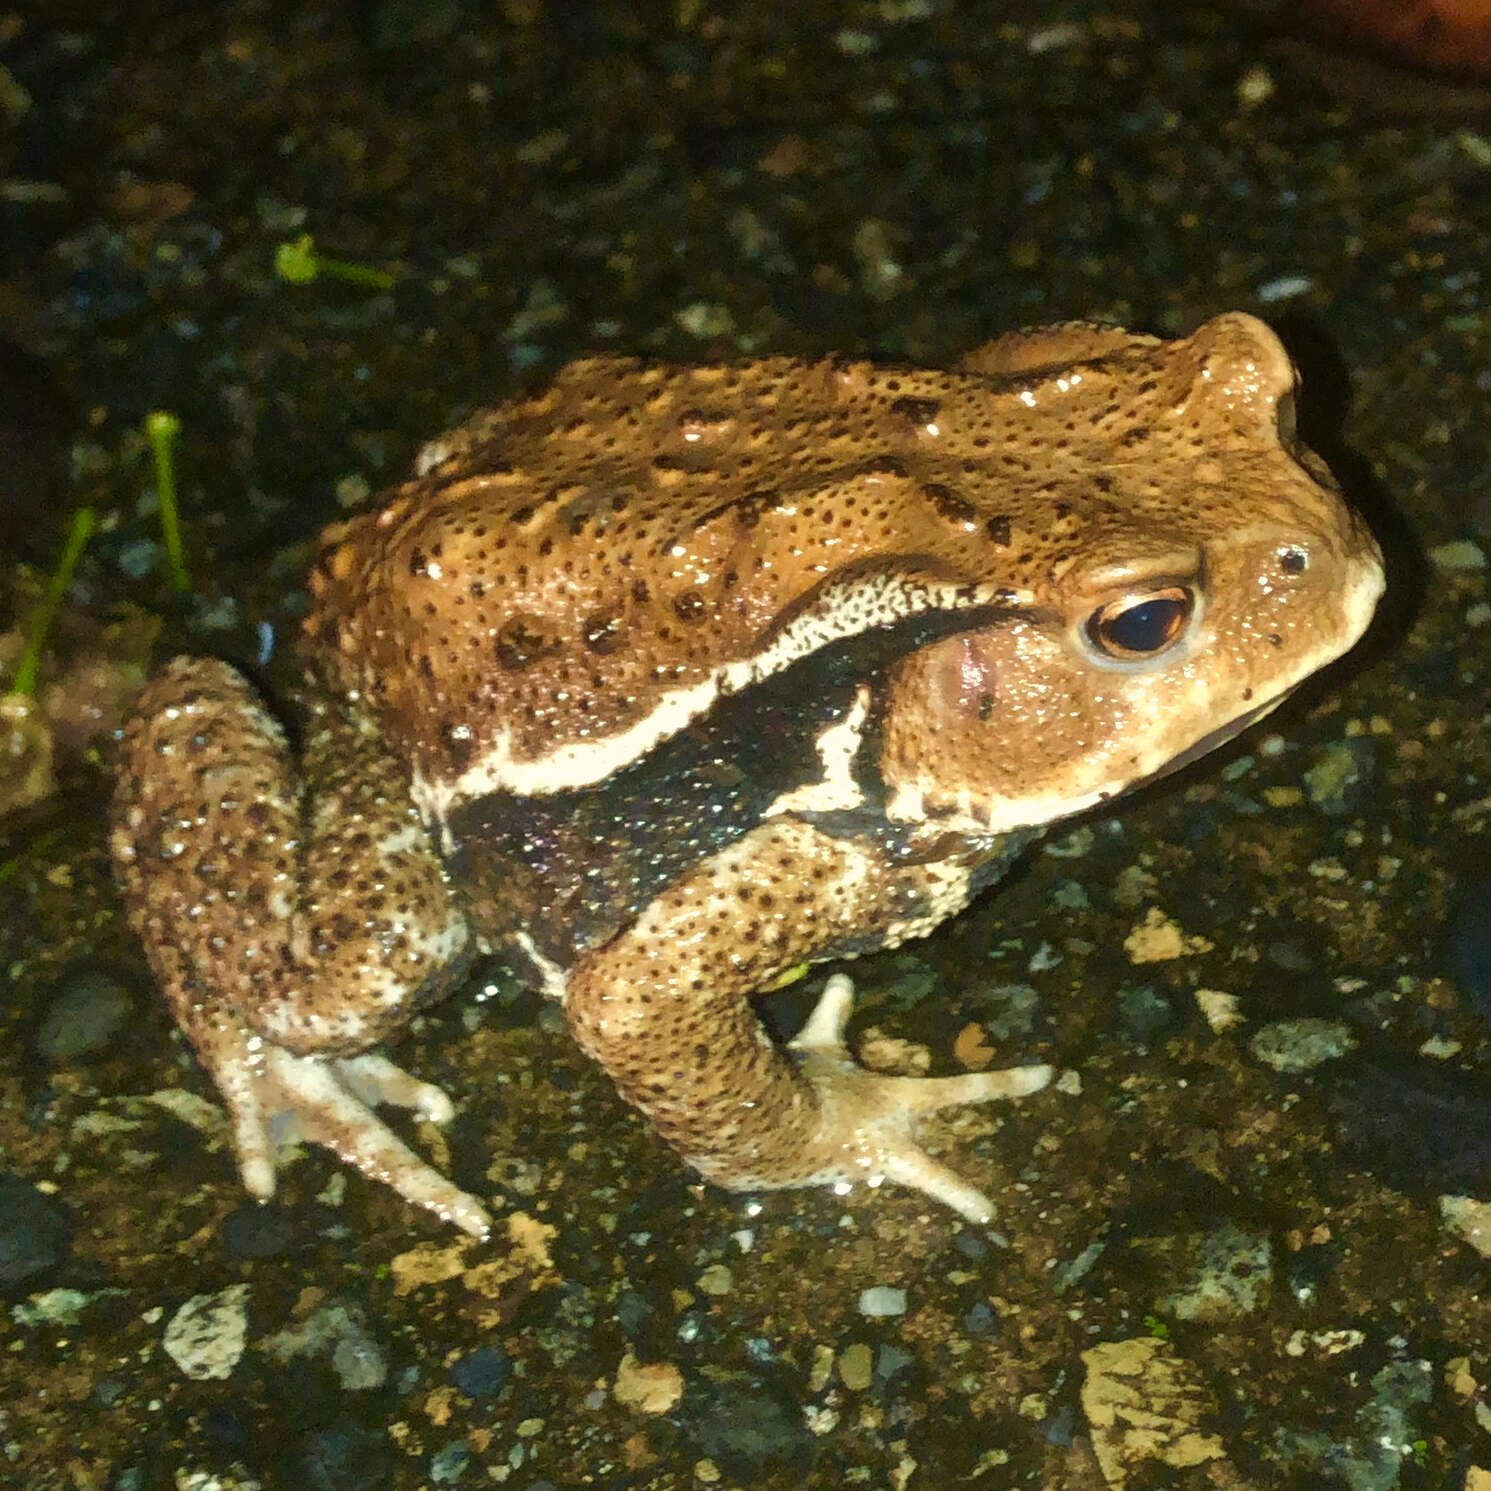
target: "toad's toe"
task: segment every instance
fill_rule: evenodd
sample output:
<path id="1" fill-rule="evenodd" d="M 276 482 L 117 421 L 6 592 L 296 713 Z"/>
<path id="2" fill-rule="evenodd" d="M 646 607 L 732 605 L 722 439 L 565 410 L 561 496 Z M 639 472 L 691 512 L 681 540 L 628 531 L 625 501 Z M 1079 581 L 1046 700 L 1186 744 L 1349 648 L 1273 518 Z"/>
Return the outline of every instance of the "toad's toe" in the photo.
<path id="1" fill-rule="evenodd" d="M 817 1007 L 791 1046 L 799 1053 L 799 1069 L 815 1091 L 821 1114 L 811 1162 L 814 1174 L 802 1180 L 843 1186 L 859 1182 L 874 1186 L 889 1181 L 917 1189 L 977 1223 L 987 1222 L 995 1211 L 988 1197 L 926 1152 L 914 1136 L 915 1123 L 922 1114 L 948 1107 L 1028 1095 L 1047 1086 L 1055 1072 L 1046 1064 L 938 1078 L 888 1076 L 870 1072 L 854 1063 L 842 1039 L 852 1004 L 852 985 L 845 975 L 829 978 Z"/>
<path id="2" fill-rule="evenodd" d="M 414 1079 L 385 1058 L 371 1053 L 339 1059 L 306 1058 L 269 1046 L 260 1062 L 227 1078 L 220 1066 L 215 1075 L 230 1107 L 239 1166 L 247 1190 L 264 1200 L 276 1189 L 277 1145 L 270 1129 L 284 1124 L 285 1136 L 323 1145 L 372 1180 L 388 1185 L 413 1204 L 420 1205 L 479 1239 L 488 1235 L 491 1215 L 477 1198 L 465 1192 L 420 1157 L 371 1111 L 379 1101 L 403 1106 L 439 1123 L 447 1121 L 455 1110 L 440 1088 Z"/>

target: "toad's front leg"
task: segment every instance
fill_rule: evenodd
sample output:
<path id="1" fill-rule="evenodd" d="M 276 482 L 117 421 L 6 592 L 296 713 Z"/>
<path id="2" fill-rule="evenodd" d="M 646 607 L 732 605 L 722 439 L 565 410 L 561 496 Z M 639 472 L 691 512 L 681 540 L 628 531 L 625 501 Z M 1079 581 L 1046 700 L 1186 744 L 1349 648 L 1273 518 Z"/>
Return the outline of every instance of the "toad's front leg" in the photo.
<path id="1" fill-rule="evenodd" d="M 479 1237 L 490 1224 L 485 1208 L 422 1160 L 373 1114 L 371 1105 L 387 1101 L 443 1122 L 453 1113 L 446 1095 L 367 1050 L 443 987 L 468 954 L 469 933 L 401 778 L 367 727 L 338 705 L 320 707 L 309 718 L 299 778 L 281 730 L 239 673 L 216 661 L 177 658 L 149 685 L 125 734 L 111 845 L 130 914 L 170 1007 L 228 1104 L 238 1164 L 247 1190 L 264 1200 L 275 1190 L 275 1126 L 328 1147 L 361 1171 Z"/>
<path id="2" fill-rule="evenodd" d="M 798 963 L 863 948 L 866 927 L 880 928 L 877 945 L 892 945 L 930 929 L 967 899 L 968 868 L 952 863 L 898 865 L 795 820 L 785 819 L 761 827 L 709 859 L 659 897 L 627 932 L 579 960 L 568 979 L 567 1013 L 579 1043 L 607 1069 L 621 1092 L 704 1176 L 730 1189 L 767 1189 L 889 1180 L 917 1188 L 975 1221 L 987 1221 L 994 1208 L 983 1194 L 926 1153 L 914 1136 L 917 1117 L 936 1108 L 1028 1094 L 1048 1084 L 1052 1069 L 1040 1065 L 938 1079 L 891 1077 L 866 1071 L 851 1060 L 840 1039 L 849 1008 L 848 979 L 830 979 L 821 1003 L 788 1054 L 773 1044 L 749 1005 L 749 995 Z"/>

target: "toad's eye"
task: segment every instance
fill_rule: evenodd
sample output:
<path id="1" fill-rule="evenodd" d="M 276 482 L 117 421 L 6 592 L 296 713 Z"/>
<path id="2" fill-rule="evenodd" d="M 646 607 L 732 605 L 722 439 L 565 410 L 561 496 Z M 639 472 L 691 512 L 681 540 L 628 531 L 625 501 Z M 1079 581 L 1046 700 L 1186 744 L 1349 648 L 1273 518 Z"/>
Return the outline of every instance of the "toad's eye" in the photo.
<path id="1" fill-rule="evenodd" d="M 1141 660 L 1160 654 L 1176 643 L 1184 633 L 1194 610 L 1194 595 L 1187 587 L 1170 586 L 1142 596 L 1129 595 L 1107 603 L 1093 612 L 1086 622 L 1086 635 L 1093 647 L 1104 656 L 1121 661 Z"/>

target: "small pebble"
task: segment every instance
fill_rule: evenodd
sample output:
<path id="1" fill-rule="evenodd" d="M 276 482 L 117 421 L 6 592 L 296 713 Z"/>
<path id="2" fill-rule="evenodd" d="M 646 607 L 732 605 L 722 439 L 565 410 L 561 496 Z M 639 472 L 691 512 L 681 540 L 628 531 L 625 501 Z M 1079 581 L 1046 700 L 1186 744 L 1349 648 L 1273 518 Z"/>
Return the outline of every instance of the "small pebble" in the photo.
<path id="1" fill-rule="evenodd" d="M 954 1249 L 964 1258 L 975 1262 L 983 1260 L 989 1255 L 990 1247 L 984 1237 L 970 1230 L 965 1230 L 958 1233 L 953 1240 Z"/>
<path id="2" fill-rule="evenodd" d="M 718 1297 L 728 1294 L 733 1288 L 733 1273 L 727 1265 L 717 1264 L 704 1269 L 697 1281 L 699 1289 L 709 1295 Z"/>
<path id="3" fill-rule="evenodd" d="M 1174 1274 L 1175 1287 L 1158 1298 L 1155 1308 L 1166 1317 L 1212 1324 L 1251 1315 L 1265 1304 L 1272 1286 L 1273 1260 L 1271 1241 L 1265 1234 L 1249 1232 L 1230 1221 L 1224 1221 L 1207 1234 L 1173 1238 L 1169 1254 L 1169 1268 Z"/>
<path id="4" fill-rule="evenodd" d="M 1314 764 L 1302 775 L 1311 802 L 1328 815 L 1336 816 L 1346 813 L 1358 800 L 1362 791 L 1369 785 L 1375 772 L 1375 752 L 1371 742 L 1360 736 L 1331 744 L 1318 754 Z"/>
<path id="5" fill-rule="evenodd" d="M 388 1377 L 388 1363 L 383 1349 L 370 1330 L 364 1310 L 356 1303 L 332 1301 L 311 1312 L 306 1318 L 264 1338 L 259 1344 L 266 1355 L 283 1363 L 302 1357 L 328 1358 L 344 1390 L 359 1391 L 380 1388 Z"/>
<path id="6" fill-rule="evenodd" d="M 683 1373 L 672 1362 L 641 1362 L 630 1352 L 625 1352 L 618 1366 L 612 1391 L 617 1402 L 646 1414 L 655 1415 L 665 1414 L 675 1407 L 684 1393 Z"/>
<path id="7" fill-rule="evenodd" d="M 654 1317 L 656 1312 L 650 1301 L 639 1291 L 626 1289 L 617 1297 L 614 1308 L 615 1317 L 628 1337 L 635 1337 Z"/>
<path id="8" fill-rule="evenodd" d="M 1237 996 L 1223 991 L 1202 988 L 1195 991 L 1194 997 L 1201 1012 L 1212 1030 L 1219 1033 L 1241 1023 L 1244 1019 Z"/>
<path id="9" fill-rule="evenodd" d="M 1427 556 L 1437 568 L 1453 571 L 1480 571 L 1488 567 L 1485 552 L 1472 540 L 1460 540 L 1446 543 L 1430 549 Z"/>
<path id="10" fill-rule="evenodd" d="M 470 1397 L 479 1398 L 495 1396 L 511 1377 L 512 1361 L 508 1353 L 500 1346 L 488 1345 L 475 1349 L 452 1364 L 448 1374 L 453 1384 Z"/>
<path id="11" fill-rule="evenodd" d="M 219 1229 L 223 1245 L 230 1256 L 241 1259 L 265 1258 L 283 1255 L 295 1245 L 296 1231 L 284 1208 L 273 1203 L 250 1202 L 236 1208 L 225 1217 Z"/>
<path id="12" fill-rule="evenodd" d="M 855 1343 L 839 1354 L 837 1366 L 840 1378 L 846 1388 L 852 1391 L 863 1391 L 870 1386 L 873 1376 L 873 1356 L 870 1346 L 864 1343 Z"/>
<path id="13" fill-rule="evenodd" d="M 862 1291 L 858 1303 L 861 1314 L 873 1318 L 882 1318 L 899 1316 L 905 1313 L 907 1306 L 907 1295 L 904 1289 L 891 1286 L 876 1286 Z"/>
<path id="14" fill-rule="evenodd" d="M 91 1297 L 79 1290 L 59 1287 L 33 1294 L 26 1300 L 14 1306 L 11 1313 L 18 1323 L 26 1325 L 44 1324 L 71 1327 L 76 1325 Z"/>
<path id="15" fill-rule="evenodd" d="M 64 1212 L 28 1181 L 16 1175 L 0 1175 L 0 1285 L 10 1286 L 43 1273 L 61 1260 L 66 1251 L 67 1223 Z"/>
<path id="16" fill-rule="evenodd" d="M 1308 275 L 1296 274 L 1282 276 L 1262 283 L 1256 287 L 1256 296 L 1261 303 L 1272 304 L 1296 298 L 1313 290 L 1315 286 L 1315 280 Z"/>
<path id="17" fill-rule="evenodd" d="M 1118 1004 L 1124 1026 L 1130 1035 L 1140 1042 L 1150 1042 L 1162 1034 L 1175 1023 L 1175 1012 L 1169 1001 L 1152 984 L 1119 990 Z"/>
<path id="18" fill-rule="evenodd" d="M 991 986 L 980 991 L 981 1010 L 985 1012 L 982 1022 L 984 1028 L 995 1041 L 1004 1041 L 1029 1032 L 1034 1028 L 1041 1001 L 1038 990 L 1027 984 L 1011 983 Z"/>
<path id="19" fill-rule="evenodd" d="M 65 980 L 42 1020 L 36 1038 L 37 1051 L 45 1060 L 61 1064 L 90 1053 L 106 1049 L 123 1027 L 131 1012 L 132 1000 L 127 990 L 107 975 L 96 971 L 85 971 Z"/>
<path id="20" fill-rule="evenodd" d="M 1257 1059 L 1277 1072 L 1298 1073 L 1307 1071 L 1344 1055 L 1355 1047 L 1356 1041 L 1349 1028 L 1340 1022 L 1308 1017 L 1296 1020 L 1275 1022 L 1260 1029 L 1251 1040 L 1250 1048 Z"/>
<path id="21" fill-rule="evenodd" d="M 1484 1258 L 1491 1258 L 1491 1204 L 1466 1196 L 1443 1195 L 1439 1199 L 1440 1216 L 1445 1228 L 1466 1243 Z"/>
<path id="22" fill-rule="evenodd" d="M 243 1353 L 246 1345 L 248 1284 L 234 1284 L 217 1293 L 193 1296 L 178 1309 L 167 1325 L 163 1337 L 163 1348 L 185 1375 L 196 1380 L 225 1379 L 232 1373 Z"/>
<path id="23" fill-rule="evenodd" d="M 962 1320 L 963 1329 L 971 1336 L 986 1336 L 994 1331 L 998 1324 L 998 1317 L 989 1303 L 981 1300 L 974 1303 L 965 1313 Z"/>
<path id="24" fill-rule="evenodd" d="M 452 1485 L 460 1479 L 471 1459 L 470 1448 L 464 1440 L 455 1440 L 433 1455 L 430 1466 L 430 1479 L 436 1485 Z"/>

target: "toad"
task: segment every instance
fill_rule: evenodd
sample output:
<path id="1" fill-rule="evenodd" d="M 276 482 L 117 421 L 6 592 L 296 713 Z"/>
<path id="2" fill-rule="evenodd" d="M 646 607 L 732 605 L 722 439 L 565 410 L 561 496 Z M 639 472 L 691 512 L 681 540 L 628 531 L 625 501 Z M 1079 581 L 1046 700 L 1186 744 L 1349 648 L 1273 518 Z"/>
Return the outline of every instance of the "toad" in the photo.
<path id="1" fill-rule="evenodd" d="M 377 511 L 327 530 L 313 577 L 295 747 L 249 681 L 223 662 L 178 657 L 149 685 L 125 734 L 111 844 L 129 913 L 172 1011 L 225 1100 L 244 1186 L 262 1199 L 276 1188 L 275 1119 L 476 1236 L 489 1226 L 486 1207 L 428 1164 L 372 1112 L 382 1102 L 449 1119 L 450 1099 L 373 1049 L 456 981 L 476 950 L 496 949 L 557 1002 L 579 1044 L 696 1172 L 731 1190 L 896 1181 L 983 1221 L 991 1202 L 917 1141 L 918 1117 L 936 1108 L 1032 1094 L 1052 1076 L 1042 1064 L 920 1080 L 860 1068 L 842 1043 L 851 987 L 835 974 L 804 1031 L 785 1049 L 767 1037 L 750 999 L 808 963 L 855 956 L 924 935 L 993 881 L 1036 833 L 1190 760 L 1241 730 L 1360 637 L 1383 586 L 1378 548 L 1293 429 L 1294 369 L 1275 335 L 1250 315 L 1224 314 L 1177 341 L 1079 323 L 1005 336 L 948 370 L 778 357 L 684 367 L 605 357 L 570 364 L 538 395 L 489 409 L 435 443 Z"/>

